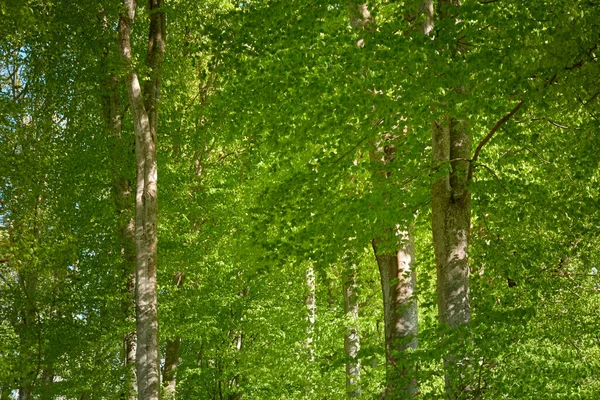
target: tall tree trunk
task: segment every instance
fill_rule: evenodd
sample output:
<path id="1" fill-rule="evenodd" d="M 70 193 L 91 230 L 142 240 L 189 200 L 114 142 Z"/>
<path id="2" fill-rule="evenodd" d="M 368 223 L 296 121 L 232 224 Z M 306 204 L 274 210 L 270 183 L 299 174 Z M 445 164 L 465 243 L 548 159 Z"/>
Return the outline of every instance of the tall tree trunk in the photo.
<path id="1" fill-rule="evenodd" d="M 113 161 L 113 196 L 117 221 L 117 231 L 121 252 L 122 271 L 124 280 L 122 312 L 124 320 L 129 324 L 135 305 L 135 287 L 134 274 L 136 262 L 135 245 L 135 229 L 133 215 L 133 198 L 131 184 L 125 173 L 129 164 L 128 159 L 130 155 L 129 145 L 122 135 L 122 127 L 121 104 L 119 91 L 120 81 L 118 75 L 113 73 L 107 80 L 108 91 L 103 99 L 105 119 L 112 141 L 112 154 L 116 157 Z M 135 366 L 136 334 L 133 330 L 124 334 L 123 341 L 123 363 L 126 369 L 126 380 L 122 399 L 135 400 L 137 390 Z M 107 51 L 105 57 L 109 56 Z"/>
<path id="2" fill-rule="evenodd" d="M 416 274 L 413 266 L 414 256 L 414 246 L 410 230 L 399 232 L 397 223 L 387 223 L 396 228 L 386 228 L 387 232 L 374 239 L 372 243 L 380 273 L 384 311 L 386 361 L 386 388 L 382 397 L 391 399 L 414 397 L 417 391 L 415 369 L 407 359 L 407 348 L 417 349 L 418 319 L 417 303 L 414 294 L 416 287 Z M 396 151 L 393 134 L 387 133 L 381 135 L 371 156 L 372 161 L 377 162 L 384 166 L 394 159 Z M 375 22 L 366 5 L 351 4 L 351 24 L 353 28 L 367 29 Z M 432 28 L 432 16 L 429 12 L 430 0 L 425 0 L 418 11 L 427 15 L 422 29 L 427 34 Z M 382 171 L 373 171 L 374 184 L 385 185 L 391 175 Z M 359 40 L 357 46 L 362 47 L 365 41 Z M 399 237 L 402 243 L 396 243 Z"/>
<path id="3" fill-rule="evenodd" d="M 42 376 L 42 393 L 41 400 L 49 400 L 53 399 L 53 394 L 52 396 L 54 379 L 54 374 L 52 364 L 43 369 Z"/>
<path id="4" fill-rule="evenodd" d="M 468 255 L 471 209 L 470 193 L 466 186 L 466 179 L 468 167 L 468 159 L 470 155 L 470 135 L 462 129 L 461 124 L 453 120 L 449 120 L 442 123 L 433 123 L 433 148 L 434 162 L 439 165 L 451 163 L 451 172 L 441 177 L 432 187 L 432 231 L 436 263 L 437 279 L 438 314 L 441 325 L 449 329 L 449 333 L 463 332 L 461 326 L 468 326 L 470 317 L 469 280 L 470 269 Z M 447 396 L 453 399 L 466 389 L 461 381 L 461 364 L 458 360 L 459 356 L 452 351 L 446 355 L 444 362 L 446 369 L 445 381 Z M 454 340 L 461 340 L 458 336 Z"/>
<path id="5" fill-rule="evenodd" d="M 344 339 L 344 347 L 346 359 L 346 388 L 347 396 L 351 398 L 360 397 L 361 393 L 360 380 L 360 369 L 361 363 L 358 354 L 360 347 L 360 338 L 358 330 L 358 324 L 359 308 L 357 292 L 356 272 L 357 268 L 355 263 L 351 263 L 345 270 L 343 274 L 343 284 L 344 312 L 349 323 L 346 327 L 346 331 Z"/>
<path id="6" fill-rule="evenodd" d="M 123 9 L 119 21 L 119 31 L 121 55 L 126 69 L 126 84 L 134 126 L 136 142 L 136 211 L 135 220 L 136 266 L 135 280 L 136 296 L 136 329 L 137 335 L 136 358 L 136 366 L 139 400 L 158 400 L 160 393 L 159 351 L 158 342 L 158 316 L 156 270 L 157 264 L 157 176 L 156 148 L 158 115 L 157 106 L 160 90 L 160 75 L 165 46 L 165 16 L 162 10 L 162 0 L 149 0 L 150 25 L 146 64 L 149 69 L 149 77 L 146 81 L 143 92 L 133 61 L 130 38 L 132 22 L 135 16 L 136 0 L 123 0 Z"/>
<path id="7" fill-rule="evenodd" d="M 433 161 L 435 165 L 444 168 L 449 165 L 451 170 L 439 178 L 432 186 L 432 229 L 437 275 L 438 312 L 440 324 L 448 330 L 446 340 L 449 340 L 450 350 L 444 357 L 446 397 L 453 399 L 459 397 L 461 393 L 469 392 L 464 380 L 463 373 L 467 364 L 454 348 L 463 340 L 460 336 L 468 326 L 470 319 L 470 308 L 469 287 L 470 269 L 468 257 L 471 213 L 471 195 L 468 187 L 471 146 L 471 138 L 466 122 L 447 117 L 440 121 L 434 122 L 432 128 L 432 143 Z M 439 19 L 449 18 L 445 11 L 447 6 L 460 6 L 460 0 L 441 0 L 440 5 Z M 448 89 L 463 92 L 462 87 Z"/>
<path id="8" fill-rule="evenodd" d="M 383 397 L 391 399 L 412 398 L 417 392 L 415 370 L 406 359 L 406 349 L 417 349 L 418 319 L 417 304 L 414 294 L 416 286 L 416 274 L 413 266 L 414 258 L 414 247 L 412 238 L 408 232 L 402 232 L 400 236 L 403 241 L 398 252 L 382 250 L 385 246 L 381 239 L 373 239 L 373 246 L 379 268 L 383 295 L 386 355 L 386 378 L 387 386 Z"/>
<path id="9" fill-rule="evenodd" d="M 468 323 L 470 318 L 469 289 L 469 269 L 468 252 L 471 210 L 470 193 L 466 185 L 466 181 L 469 164 L 471 137 L 456 120 L 450 120 L 440 123 L 433 123 L 433 155 L 436 165 L 451 164 L 451 171 L 432 185 L 432 226 L 438 284 L 438 311 L 440 322 L 452 328 Z"/>

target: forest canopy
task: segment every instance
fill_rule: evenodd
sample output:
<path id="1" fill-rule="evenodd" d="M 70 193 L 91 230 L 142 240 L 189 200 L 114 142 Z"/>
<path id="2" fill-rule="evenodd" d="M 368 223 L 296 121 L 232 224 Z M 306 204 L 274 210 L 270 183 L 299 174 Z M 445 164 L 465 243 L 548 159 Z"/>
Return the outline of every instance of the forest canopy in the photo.
<path id="1" fill-rule="evenodd" d="M 600 3 L 596 0 L 374 0 L 367 3 L 299 0 L 206 1 L 156 0 L 140 1 L 2 0 L 0 8 L 0 399 L 139 399 L 329 399 L 362 398 L 405 399 L 595 399 L 600 391 L 600 191 Z"/>

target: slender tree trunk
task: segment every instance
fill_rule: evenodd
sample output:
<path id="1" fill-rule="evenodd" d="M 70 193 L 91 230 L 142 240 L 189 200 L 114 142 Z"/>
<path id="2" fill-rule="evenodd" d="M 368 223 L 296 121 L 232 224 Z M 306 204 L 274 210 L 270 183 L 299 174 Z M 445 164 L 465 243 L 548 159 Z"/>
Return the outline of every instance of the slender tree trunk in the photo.
<path id="1" fill-rule="evenodd" d="M 176 385 L 177 381 L 176 378 L 177 368 L 180 362 L 181 337 L 177 336 L 174 338 L 167 340 L 165 354 L 165 360 L 163 370 L 163 384 L 165 396 L 166 399 L 175 399 L 176 395 Z M 184 275 L 181 271 L 175 274 L 174 281 L 175 286 L 179 288 L 183 285 Z"/>
<path id="2" fill-rule="evenodd" d="M 128 159 L 130 155 L 129 147 L 122 135 L 122 127 L 121 106 L 119 90 L 120 80 L 117 74 L 112 74 L 108 79 L 106 86 L 109 90 L 103 99 L 103 103 L 106 123 L 112 140 L 112 153 L 115 157 L 113 168 L 113 196 L 117 221 L 118 239 L 121 247 L 122 265 L 122 272 L 125 283 L 122 308 L 124 320 L 129 324 L 135 305 L 135 287 L 134 274 L 136 262 L 135 245 L 135 229 L 133 215 L 133 197 L 131 183 L 124 172 L 129 164 Z M 135 329 L 124 334 L 123 341 L 123 362 L 127 372 L 126 376 L 125 389 L 122 398 L 132 400 L 136 398 L 137 389 L 135 368 L 136 338 Z"/>
<path id="3" fill-rule="evenodd" d="M 139 400 L 158 400 L 160 393 L 160 384 L 158 334 L 158 316 L 156 270 L 157 264 L 157 173 L 156 148 L 158 115 L 157 106 L 160 90 L 160 73 L 165 45 L 165 15 L 161 10 L 162 0 L 149 0 L 150 26 L 146 64 L 149 68 L 149 77 L 146 81 L 143 92 L 133 61 L 130 39 L 132 22 L 135 16 L 136 0 L 123 0 L 123 10 L 119 22 L 119 30 L 121 54 L 126 70 L 126 84 L 134 126 L 136 142 L 136 211 L 135 220 L 136 266 L 135 280 L 136 294 L 136 329 L 137 335 L 136 366 Z"/>
<path id="4" fill-rule="evenodd" d="M 382 397 L 392 399 L 413 398 L 417 391 L 416 371 L 409 359 L 409 355 L 406 350 L 417 348 L 418 323 L 417 303 L 414 294 L 416 287 L 416 273 L 413 266 L 414 258 L 414 247 L 413 240 L 410 230 L 404 231 L 399 230 L 399 224 L 392 228 L 386 227 L 394 224 L 388 222 L 383 234 L 372 241 L 373 250 L 376 257 L 379 269 L 383 298 L 385 334 L 386 362 L 386 388 Z M 379 163 L 383 166 L 393 160 L 396 150 L 392 142 L 394 136 L 385 134 L 377 144 L 377 149 L 371 153 L 372 160 Z M 373 175 L 374 185 L 385 185 L 389 180 L 391 174 L 381 171 L 374 171 Z"/>
<path id="5" fill-rule="evenodd" d="M 441 323 L 453 328 L 469 322 L 470 317 L 469 294 L 469 269 L 468 252 L 471 210 L 470 193 L 466 186 L 466 176 L 468 169 L 468 159 L 470 155 L 470 136 L 460 126 L 456 121 L 452 120 L 442 124 L 435 123 L 433 129 L 433 146 L 434 162 L 439 165 L 451 163 L 451 172 L 441 177 L 432 187 L 432 225 L 438 284 L 438 312 Z"/>
<path id="6" fill-rule="evenodd" d="M 50 365 L 43 370 L 42 377 L 43 378 L 42 385 L 42 394 L 41 398 L 44 400 L 51 400 L 53 397 L 52 393 L 53 391 L 54 375 L 52 365 Z"/>
<path id="7" fill-rule="evenodd" d="M 349 323 L 346 327 L 346 331 L 344 339 L 344 347 L 346 359 L 346 388 L 347 396 L 351 398 L 360 397 L 361 393 L 360 380 L 360 369 L 361 363 L 358 354 L 360 347 L 360 338 L 358 330 L 358 320 L 359 308 L 357 292 L 356 271 L 356 264 L 352 263 L 343 274 L 343 283 L 344 311 L 348 319 Z"/>

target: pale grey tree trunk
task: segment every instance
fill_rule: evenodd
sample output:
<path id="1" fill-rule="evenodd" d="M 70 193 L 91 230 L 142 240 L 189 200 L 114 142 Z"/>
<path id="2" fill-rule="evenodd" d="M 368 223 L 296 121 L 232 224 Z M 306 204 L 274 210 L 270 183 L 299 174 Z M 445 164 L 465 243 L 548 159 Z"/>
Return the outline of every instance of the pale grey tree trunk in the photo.
<path id="1" fill-rule="evenodd" d="M 121 56 L 126 69 L 126 84 L 132 116 L 134 122 L 136 163 L 136 211 L 135 220 L 136 266 L 135 280 L 136 296 L 136 329 L 137 335 L 136 358 L 136 368 L 139 400 L 158 400 L 160 393 L 160 383 L 158 333 L 158 316 L 156 270 L 157 266 L 157 173 L 156 148 L 158 115 L 157 106 L 160 90 L 160 74 L 165 46 L 165 16 L 162 10 L 162 0 L 149 0 L 150 24 L 146 64 L 149 69 L 149 76 L 144 85 L 143 91 L 134 65 L 130 37 L 136 6 L 135 0 L 123 0 L 123 9 L 119 21 L 119 32 Z"/>
<path id="2" fill-rule="evenodd" d="M 418 323 L 418 315 L 417 302 L 415 297 L 416 283 L 416 273 L 413 265 L 414 259 L 414 244 L 410 228 L 403 231 L 400 225 L 386 222 L 384 232 L 372 241 L 372 245 L 379 269 L 383 298 L 384 314 L 386 361 L 386 388 L 381 397 L 390 399 L 405 398 L 412 398 L 417 392 L 417 384 L 414 363 L 409 360 L 408 349 L 417 349 Z M 394 135 L 386 134 L 380 137 L 375 150 L 371 152 L 371 159 L 383 166 L 392 161 L 396 153 L 396 149 L 393 143 Z M 385 185 L 391 174 L 376 170 L 373 174 L 374 185 Z"/>
<path id="3" fill-rule="evenodd" d="M 181 337 L 177 336 L 168 340 L 167 340 L 165 352 L 165 360 L 162 372 L 163 376 L 163 383 L 165 399 L 175 399 L 176 395 L 177 373 L 177 368 L 180 362 Z M 175 287 L 179 288 L 183 285 L 184 277 L 184 273 L 179 272 L 175 274 L 174 281 Z"/>
<path id="4" fill-rule="evenodd" d="M 348 322 L 344 339 L 344 347 L 346 359 L 346 388 L 347 396 L 351 398 L 360 397 L 361 393 L 360 378 L 360 372 L 361 362 L 358 356 L 360 348 L 360 341 L 358 321 L 359 313 L 356 274 L 357 267 L 355 263 L 351 263 L 343 273 L 343 285 L 342 285 L 344 301 L 344 312 Z"/>
<path id="5" fill-rule="evenodd" d="M 412 398 L 417 392 L 417 385 L 414 366 L 411 362 L 407 362 L 406 349 L 416 349 L 418 344 L 418 310 L 415 296 L 416 280 L 416 273 L 413 265 L 414 261 L 414 245 L 411 235 L 407 232 L 398 232 L 402 241 L 401 245 L 393 244 L 399 250 L 390 252 L 380 249 L 385 246 L 381 239 L 373 239 L 373 248 L 376 256 L 380 274 L 383 297 L 386 356 L 386 389 L 382 397 L 391 399 Z"/>
<path id="6" fill-rule="evenodd" d="M 410 230 L 403 231 L 397 224 L 389 222 L 386 233 L 374 239 L 372 243 L 380 273 L 384 310 L 386 362 L 386 388 L 382 394 L 382 398 L 411 398 L 417 393 L 416 370 L 407 359 L 407 349 L 417 349 L 418 321 L 417 303 L 414 294 L 416 287 L 416 275 L 413 264 L 414 260 L 414 246 Z M 396 152 L 393 133 L 383 133 L 375 145 L 376 149 L 371 152 L 371 160 L 383 166 L 393 160 Z M 351 27 L 369 29 L 375 22 L 366 4 L 351 4 Z M 389 173 L 375 170 L 373 176 L 374 184 L 385 185 L 389 177 Z M 432 19 L 427 18 L 422 28 L 423 32 L 431 30 Z M 427 12 L 428 4 L 423 3 L 420 12 Z M 355 44 L 359 47 L 364 47 L 364 41 L 360 40 Z"/>

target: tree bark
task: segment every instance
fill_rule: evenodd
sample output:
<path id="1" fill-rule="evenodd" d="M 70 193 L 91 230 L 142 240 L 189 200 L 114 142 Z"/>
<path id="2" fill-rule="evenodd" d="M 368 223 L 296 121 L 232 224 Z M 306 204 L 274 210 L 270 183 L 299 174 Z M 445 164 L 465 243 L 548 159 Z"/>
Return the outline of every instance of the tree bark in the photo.
<path id="1" fill-rule="evenodd" d="M 167 341 L 165 355 L 165 363 L 163 369 L 163 382 L 165 394 L 165 399 L 172 400 L 170 399 L 175 399 L 176 389 L 176 370 L 180 360 L 181 337 L 175 337 L 175 338 Z"/>
<path id="2" fill-rule="evenodd" d="M 136 163 L 136 206 L 135 225 L 136 259 L 135 287 L 136 291 L 136 329 L 137 335 L 136 366 L 139 400 L 157 400 L 160 394 L 159 379 L 158 317 L 156 272 L 157 262 L 157 172 L 156 149 L 158 115 L 157 106 L 160 90 L 160 75 L 165 46 L 165 16 L 161 9 L 163 0 L 149 0 L 150 24 L 146 63 L 150 72 L 143 91 L 133 62 L 130 37 L 136 6 L 135 0 L 123 0 L 123 9 L 119 21 L 119 31 L 121 56 L 126 69 L 126 84 L 132 116 L 134 122 Z"/>
<path id="3" fill-rule="evenodd" d="M 438 165 L 451 164 L 451 172 L 444 175 L 432 185 L 432 231 L 436 263 L 437 279 L 438 314 L 441 325 L 455 332 L 460 332 L 460 327 L 468 325 L 470 317 L 469 281 L 470 269 L 468 255 L 471 209 L 471 201 L 466 179 L 468 167 L 468 159 L 470 155 L 470 136 L 454 119 L 441 123 L 433 123 L 433 148 L 434 162 Z M 449 398 L 454 398 L 465 389 L 460 382 L 461 378 L 460 365 L 457 361 L 458 355 L 451 352 L 445 357 L 446 375 L 446 391 Z"/>
<path id="4" fill-rule="evenodd" d="M 346 393 L 349 398 L 353 398 L 360 397 L 361 393 L 360 378 L 360 369 L 361 363 L 358 354 L 360 347 L 360 338 L 358 330 L 358 324 L 359 308 L 357 292 L 356 271 L 356 264 L 352 263 L 344 272 L 343 279 L 344 312 L 348 321 L 346 328 L 346 333 L 344 339 L 344 347 L 346 359 Z"/>
<path id="5" fill-rule="evenodd" d="M 466 180 L 469 164 L 471 137 L 455 119 L 433 124 L 433 155 L 435 164 L 441 166 L 450 164 L 451 170 L 432 185 L 432 227 L 438 284 L 438 311 L 440 322 L 451 328 L 468 323 L 470 318 L 469 291 L 469 269 L 468 252 L 471 209 L 470 192 L 466 186 Z"/>
<path id="6" fill-rule="evenodd" d="M 180 362 L 181 337 L 179 336 L 174 337 L 174 338 L 167 340 L 165 354 L 165 361 L 162 373 L 163 373 L 163 384 L 165 396 L 166 399 L 175 399 L 176 395 L 176 386 L 177 380 L 176 378 L 177 368 Z M 184 273 L 179 272 L 175 274 L 174 281 L 175 286 L 179 288 L 183 285 L 184 277 Z"/>
<path id="7" fill-rule="evenodd" d="M 411 398 L 417 393 L 415 370 L 407 360 L 406 349 L 417 349 L 418 319 L 417 304 L 414 294 L 416 286 L 416 273 L 413 266 L 414 258 L 414 244 L 409 232 L 401 232 L 400 236 L 403 242 L 395 253 L 380 249 L 384 243 L 380 238 L 373 240 L 373 247 L 379 267 L 383 297 L 386 356 L 386 389 L 382 398 L 392 399 Z"/>
<path id="8" fill-rule="evenodd" d="M 123 138 L 122 131 L 121 101 L 119 92 L 120 80 L 117 74 L 113 73 L 104 85 L 109 89 L 103 99 L 105 119 L 112 141 L 112 154 L 116 157 L 113 161 L 113 197 L 117 222 L 117 231 L 121 252 L 122 270 L 124 282 L 122 311 L 124 320 L 129 324 L 135 305 L 135 287 L 134 274 L 136 262 L 135 245 L 135 229 L 133 215 L 133 200 L 131 184 L 125 173 L 128 164 L 127 160 L 130 154 L 129 146 Z M 137 390 L 135 366 L 136 342 L 136 332 L 133 330 L 124 334 L 123 341 L 123 363 L 126 369 L 126 381 L 124 387 L 125 393 L 121 394 L 123 399 L 135 400 Z M 107 51 L 105 57 L 109 55 Z"/>
<path id="9" fill-rule="evenodd" d="M 407 359 L 406 350 L 410 348 L 417 349 L 418 320 L 417 303 L 413 295 L 416 287 L 416 274 L 412 264 L 414 260 L 414 246 L 410 232 L 394 232 L 399 229 L 395 222 L 387 224 L 396 228 L 386 228 L 385 237 L 383 232 L 371 242 L 379 267 L 383 298 L 385 334 L 386 364 L 386 388 L 381 397 L 391 399 L 412 397 L 417 393 L 415 370 Z M 384 166 L 394 159 L 396 152 L 393 133 L 382 133 L 376 144 L 376 149 L 371 152 L 371 160 Z M 375 22 L 365 4 L 351 4 L 351 27 L 369 29 Z M 385 185 L 391 175 L 381 170 L 374 170 L 373 175 L 374 184 Z M 423 31 L 430 30 L 431 21 L 428 17 L 423 27 Z M 356 45 L 361 48 L 364 44 L 361 38 Z M 426 12 L 426 5 L 422 5 L 420 12 Z M 401 243 L 393 243 L 399 235 Z"/>
<path id="10" fill-rule="evenodd" d="M 460 344 L 462 334 L 468 326 L 470 319 L 470 309 L 469 286 L 470 269 L 468 257 L 471 213 L 471 195 L 468 188 L 471 145 L 471 137 L 465 122 L 447 116 L 443 121 L 434 122 L 432 128 L 432 149 L 434 166 L 450 169 L 432 184 L 432 230 L 437 276 L 438 313 L 440 324 L 447 329 L 447 336 L 444 340 L 449 340 L 451 350 L 444 356 L 446 397 L 453 399 L 469 390 L 464 382 L 463 375 L 466 364 L 458 352 L 452 349 L 455 342 Z M 445 14 L 445 6 L 460 6 L 460 0 L 444 0 L 439 2 L 441 19 L 450 17 Z M 451 90 L 463 91 L 461 88 L 447 88 Z"/>
<path id="11" fill-rule="evenodd" d="M 19 390 L 18 395 L 18 399 L 21 400 L 30 400 L 31 398 L 31 387 L 20 387 Z"/>

